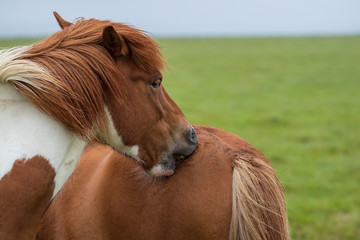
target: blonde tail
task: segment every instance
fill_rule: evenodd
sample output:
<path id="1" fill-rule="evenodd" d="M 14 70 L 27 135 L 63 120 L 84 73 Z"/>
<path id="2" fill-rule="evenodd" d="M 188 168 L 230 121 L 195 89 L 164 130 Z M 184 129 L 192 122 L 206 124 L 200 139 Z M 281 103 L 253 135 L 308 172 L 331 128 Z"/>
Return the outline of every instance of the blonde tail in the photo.
<path id="1" fill-rule="evenodd" d="M 234 162 L 233 172 L 232 199 L 232 213 L 229 238 L 231 240 L 289 240 L 289 232 L 285 201 L 282 192 L 282 187 L 276 176 L 274 171 L 267 161 L 259 158 L 254 158 L 250 160 L 237 157 Z"/>

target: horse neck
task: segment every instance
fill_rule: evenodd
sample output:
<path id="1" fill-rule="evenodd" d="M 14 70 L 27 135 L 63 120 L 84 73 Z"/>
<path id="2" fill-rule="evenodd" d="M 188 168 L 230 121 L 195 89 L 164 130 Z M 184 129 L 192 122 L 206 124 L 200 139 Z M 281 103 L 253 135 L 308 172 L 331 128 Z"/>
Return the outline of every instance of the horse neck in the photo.
<path id="1" fill-rule="evenodd" d="M 37 155 L 42 156 L 47 159 L 57 174 L 55 178 L 55 189 L 54 194 L 58 191 L 71 173 L 86 143 L 76 137 L 62 125 L 46 115 L 31 104 L 17 91 L 9 84 L 0 84 L 0 154 L 0 179 L 11 170 L 13 163 L 19 159 L 29 159 Z"/>

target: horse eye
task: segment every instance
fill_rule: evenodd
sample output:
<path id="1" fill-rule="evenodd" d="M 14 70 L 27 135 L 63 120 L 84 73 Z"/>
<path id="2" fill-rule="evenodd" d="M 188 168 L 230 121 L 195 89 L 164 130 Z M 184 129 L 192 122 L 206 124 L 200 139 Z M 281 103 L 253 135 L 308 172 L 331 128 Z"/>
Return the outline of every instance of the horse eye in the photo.
<path id="1" fill-rule="evenodd" d="M 157 88 L 161 85 L 162 79 L 163 78 L 160 78 L 156 80 L 151 84 L 152 87 L 156 89 Z"/>

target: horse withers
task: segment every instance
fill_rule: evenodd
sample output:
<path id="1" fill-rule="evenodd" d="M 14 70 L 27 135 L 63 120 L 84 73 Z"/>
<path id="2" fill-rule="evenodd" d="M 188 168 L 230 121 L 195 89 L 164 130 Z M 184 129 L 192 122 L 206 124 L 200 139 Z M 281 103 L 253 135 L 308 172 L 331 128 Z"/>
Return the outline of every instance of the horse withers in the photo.
<path id="1" fill-rule="evenodd" d="M 223 239 L 238 240 L 289 240 L 289 233 L 286 212 L 286 208 L 281 185 L 268 161 L 258 150 L 237 136 L 219 129 L 203 126 L 195 126 L 199 139 L 199 146 L 189 158 L 179 163 L 175 174 L 169 178 L 155 178 L 146 174 L 130 159 L 113 151 L 108 147 L 97 144 L 90 145 L 86 148 L 77 165 L 73 174 L 49 207 L 43 218 L 41 227 L 37 235 L 37 240 L 58 239 L 91 239 L 114 240 L 120 239 L 137 240 L 185 240 L 219 240 Z"/>
<path id="2" fill-rule="evenodd" d="M 49 191 L 55 195 L 71 173 L 86 143 L 94 139 L 110 146 L 117 151 L 130 157 L 142 165 L 148 174 L 158 177 L 173 175 L 175 168 L 175 159 L 182 159 L 190 155 L 197 146 L 198 142 L 195 130 L 187 121 L 185 117 L 163 88 L 161 71 L 165 66 L 159 47 L 152 39 L 139 30 L 123 24 L 93 19 L 81 19 L 73 24 L 65 21 L 55 13 L 58 23 L 63 29 L 44 40 L 33 45 L 0 51 L 0 189 L 5 189 L 11 186 L 20 186 L 24 179 L 37 179 L 38 175 L 42 175 L 48 181 Z M 30 192 L 39 190 L 33 197 L 39 197 L 38 201 L 29 201 L 28 208 L 35 208 L 37 203 L 49 202 L 52 194 L 41 195 L 41 189 L 34 185 L 27 185 L 26 192 L 13 190 L 14 197 L 7 196 L 5 191 L 0 191 L 0 201 L 25 197 Z M 10 239 L 7 234 L 9 224 L 16 221 L 8 221 L 12 216 L 18 219 L 18 224 L 27 224 L 26 218 L 16 217 L 5 209 L 1 209 L 0 220 L 0 239 Z M 25 171 L 28 165 L 32 167 L 36 165 L 42 171 Z M 55 176 L 55 190 L 52 184 L 54 180 L 51 176 Z M 21 171 L 17 171 L 18 166 L 22 166 Z"/>

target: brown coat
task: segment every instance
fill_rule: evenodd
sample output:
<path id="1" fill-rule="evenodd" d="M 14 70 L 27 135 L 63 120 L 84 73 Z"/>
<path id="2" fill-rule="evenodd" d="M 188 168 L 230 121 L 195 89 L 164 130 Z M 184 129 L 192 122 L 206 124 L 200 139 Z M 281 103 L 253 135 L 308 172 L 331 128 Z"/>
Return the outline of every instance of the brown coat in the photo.
<path id="1" fill-rule="evenodd" d="M 200 145 L 192 156 L 177 166 L 175 174 L 169 178 L 155 179 L 145 174 L 141 168 L 130 159 L 118 154 L 107 147 L 95 144 L 86 149 L 77 166 L 74 173 L 53 202 L 46 213 L 37 239 L 158 239 L 229 239 L 229 235 L 234 239 L 288 239 L 288 230 L 285 205 L 283 199 L 281 187 L 272 169 L 262 154 L 242 139 L 230 133 L 210 127 L 196 126 Z M 235 167 L 240 174 L 242 183 L 233 183 L 238 177 L 232 176 Z M 239 208 L 242 212 L 232 212 Z M 248 207 L 243 209 L 244 204 Z"/>

